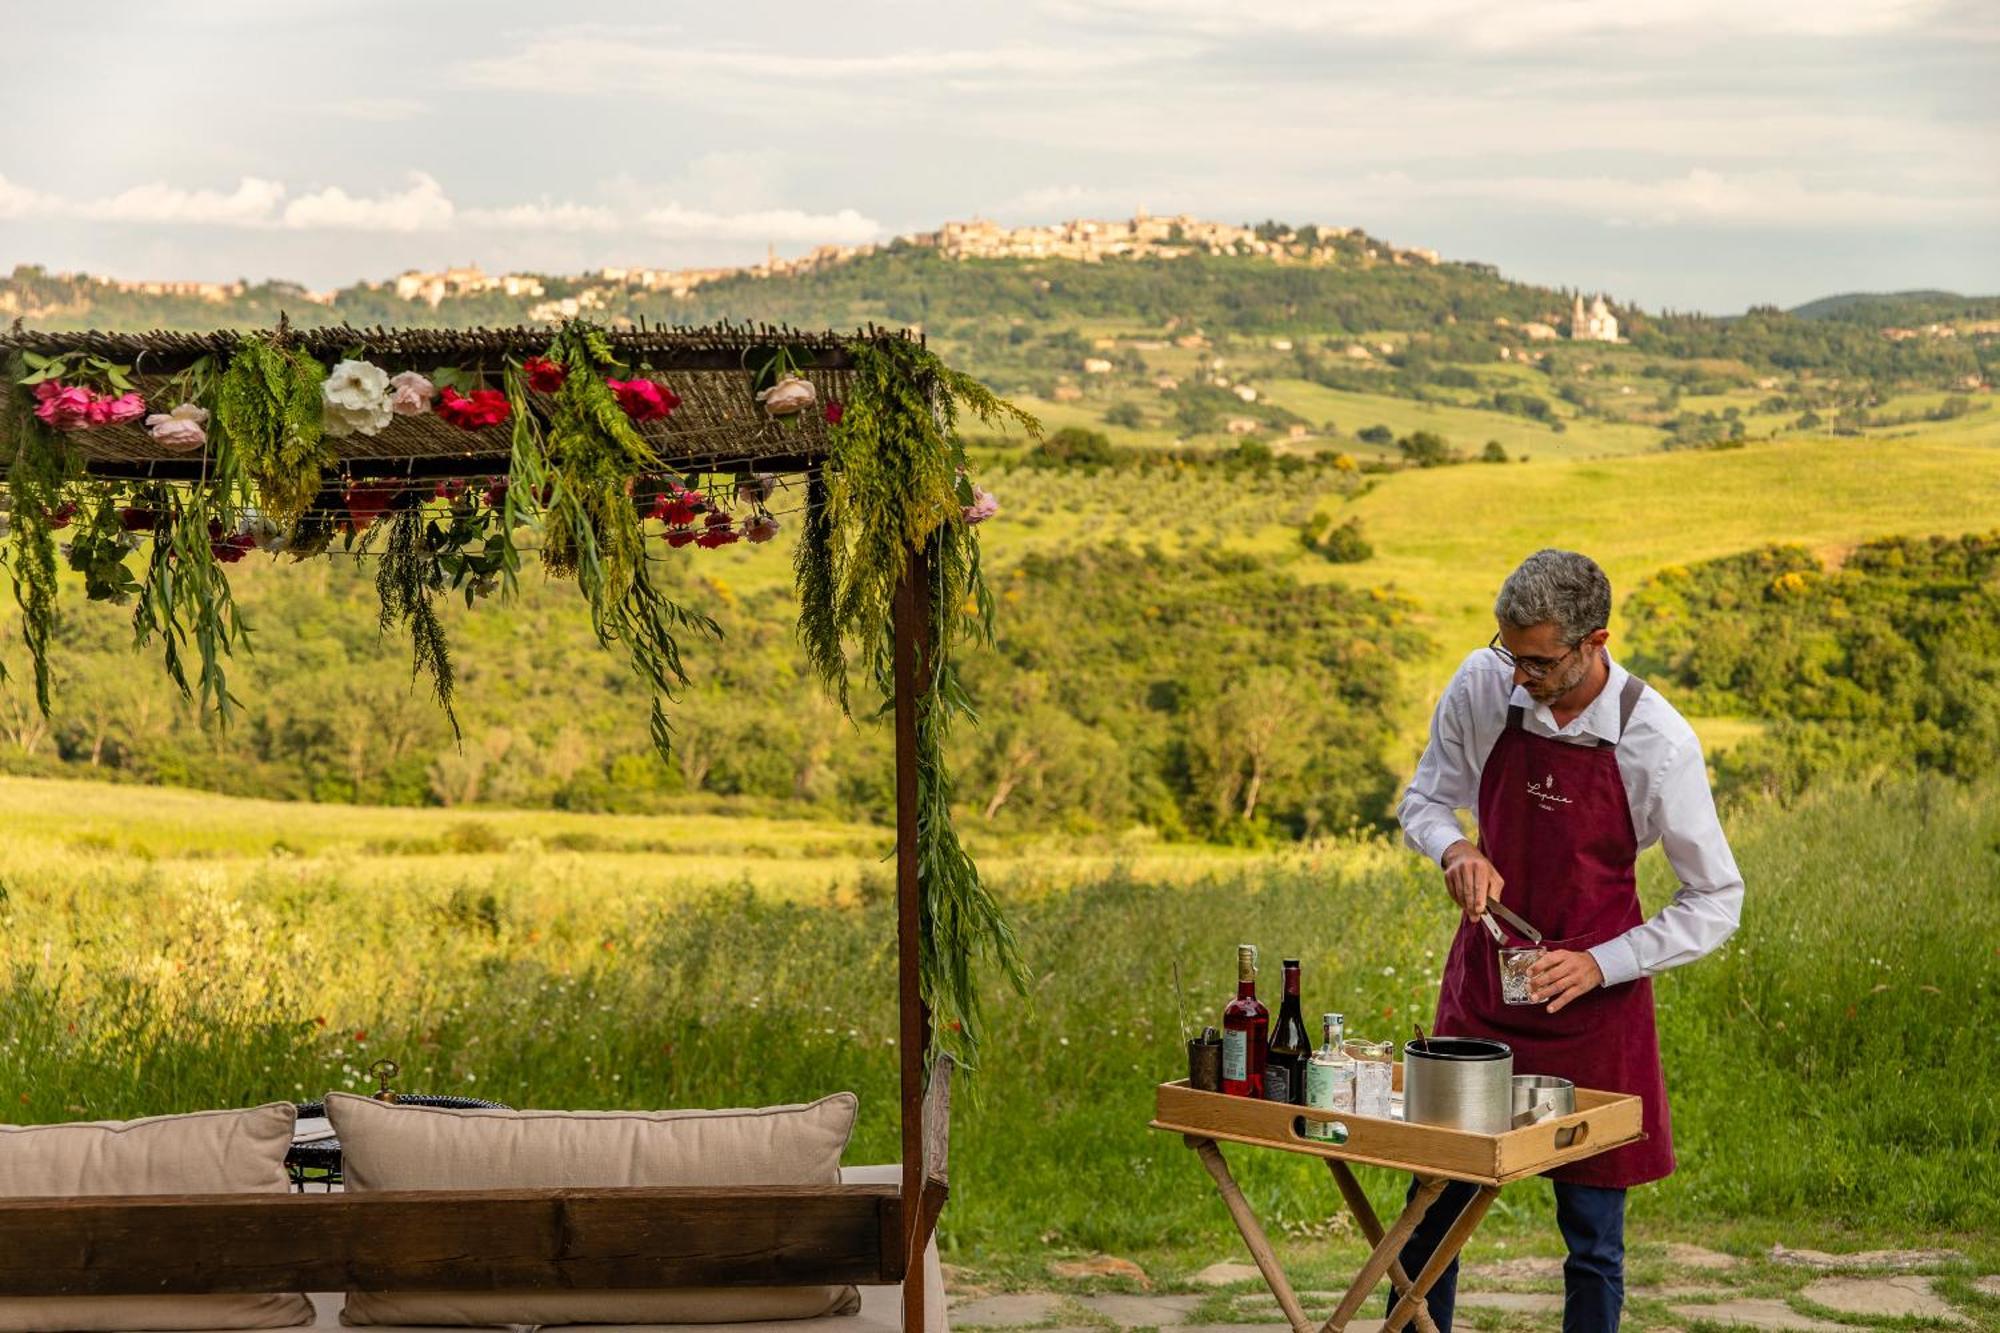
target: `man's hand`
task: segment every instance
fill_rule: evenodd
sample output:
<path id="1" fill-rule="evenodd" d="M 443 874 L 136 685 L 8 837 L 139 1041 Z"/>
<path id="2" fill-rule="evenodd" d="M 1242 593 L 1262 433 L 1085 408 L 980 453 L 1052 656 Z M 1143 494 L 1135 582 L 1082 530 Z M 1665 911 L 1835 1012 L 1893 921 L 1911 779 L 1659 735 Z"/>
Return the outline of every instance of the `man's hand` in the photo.
<path id="1" fill-rule="evenodd" d="M 1448 890 L 1468 920 L 1483 915 L 1489 900 L 1499 897 L 1504 881 L 1497 869 L 1470 841 L 1461 839 L 1446 850 L 1441 862 Z"/>
<path id="2" fill-rule="evenodd" d="M 1549 1001 L 1546 1012 L 1557 1013 L 1572 1001 L 1601 986 L 1604 979 L 1599 963 L 1588 953 L 1553 949 L 1529 968 L 1530 997 L 1536 1002 Z"/>

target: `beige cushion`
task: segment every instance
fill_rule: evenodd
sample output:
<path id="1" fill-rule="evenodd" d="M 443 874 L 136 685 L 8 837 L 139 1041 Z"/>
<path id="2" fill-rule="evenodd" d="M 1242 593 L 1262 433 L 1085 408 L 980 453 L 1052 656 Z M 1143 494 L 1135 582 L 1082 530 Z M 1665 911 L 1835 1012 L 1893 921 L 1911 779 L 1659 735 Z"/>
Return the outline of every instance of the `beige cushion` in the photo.
<path id="1" fill-rule="evenodd" d="M 457 1110 L 389 1105 L 337 1092 L 327 1097 L 328 1114 L 342 1144 L 346 1185 L 350 1191 L 564 1187 L 798 1185 L 838 1183 L 840 1160 L 853 1126 L 858 1100 L 847 1092 L 809 1104 L 727 1111 L 603 1112 Z M 853 1286 L 386 1293 L 351 1292 L 342 1319 L 350 1325 L 429 1324 L 435 1325 L 733 1323 L 804 1319 L 858 1311 L 860 1297 Z"/>
<path id="2" fill-rule="evenodd" d="M 0 1127 L 0 1196 L 25 1197 L 205 1193 L 285 1193 L 290 1187 L 283 1161 L 291 1143 L 296 1111 L 290 1103 L 274 1103 L 259 1107 L 120 1121 Z M 58 1333 L 75 1329 L 100 1333 L 139 1333 L 150 1330 L 224 1330 L 283 1327 L 310 1323 L 314 1312 L 303 1293 L 0 1298 L 0 1333 Z"/>

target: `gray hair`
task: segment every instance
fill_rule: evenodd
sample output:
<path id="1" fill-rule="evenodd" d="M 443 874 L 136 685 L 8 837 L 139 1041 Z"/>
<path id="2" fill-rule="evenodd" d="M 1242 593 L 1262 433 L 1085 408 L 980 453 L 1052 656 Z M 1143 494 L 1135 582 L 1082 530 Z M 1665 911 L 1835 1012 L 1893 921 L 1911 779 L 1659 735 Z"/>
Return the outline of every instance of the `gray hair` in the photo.
<path id="1" fill-rule="evenodd" d="M 1579 553 L 1550 548 L 1539 551 L 1525 559 L 1506 579 L 1494 606 L 1496 619 L 1515 628 L 1524 629 L 1553 621 L 1564 643 L 1576 644 L 1595 630 L 1607 627 L 1611 608 L 1611 588 L 1606 574 L 1592 559 Z"/>

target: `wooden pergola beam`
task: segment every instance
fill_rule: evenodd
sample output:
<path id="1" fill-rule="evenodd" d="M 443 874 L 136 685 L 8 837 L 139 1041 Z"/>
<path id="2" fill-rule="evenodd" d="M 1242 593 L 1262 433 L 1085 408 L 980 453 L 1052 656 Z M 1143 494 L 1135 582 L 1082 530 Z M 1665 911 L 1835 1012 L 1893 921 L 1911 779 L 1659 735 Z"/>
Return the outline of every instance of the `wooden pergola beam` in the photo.
<path id="1" fill-rule="evenodd" d="M 930 1014 L 920 986 L 921 912 L 921 872 L 918 841 L 919 777 L 917 766 L 917 712 L 931 678 L 929 565 L 922 551 L 912 548 L 893 606 L 893 670 L 895 694 L 897 917 L 902 1185 L 906 1270 L 917 1275 L 901 1288 L 904 1333 L 922 1333 L 926 1316 L 922 1258 L 937 1212 L 925 1219 L 925 1058 L 930 1040 Z"/>

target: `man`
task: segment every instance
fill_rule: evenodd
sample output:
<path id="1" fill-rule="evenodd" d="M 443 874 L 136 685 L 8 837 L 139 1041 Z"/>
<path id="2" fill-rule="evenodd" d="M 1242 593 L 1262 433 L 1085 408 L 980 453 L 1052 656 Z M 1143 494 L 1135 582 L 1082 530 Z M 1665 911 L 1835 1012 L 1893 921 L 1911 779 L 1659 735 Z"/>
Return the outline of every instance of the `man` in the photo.
<path id="1" fill-rule="evenodd" d="M 1566 1242 L 1564 1333 L 1612 1333 L 1623 1304 L 1623 1222 L 1626 1189 L 1670 1175 L 1675 1164 L 1649 977 L 1714 951 L 1737 926 L 1744 887 L 1716 815 L 1699 741 L 1672 706 L 1607 655 L 1610 582 L 1592 559 L 1552 548 L 1532 555 L 1506 579 L 1495 604 L 1498 634 L 1463 663 L 1435 708 L 1428 746 L 1398 812 L 1407 843 L 1439 864 L 1463 918 L 1447 959 L 1433 1032 L 1498 1038 L 1513 1047 L 1515 1072 L 1561 1075 L 1581 1086 L 1641 1095 L 1646 1139 L 1553 1171 L 1558 1226 Z M 1495 944 L 1479 918 L 1498 900 L 1543 932 L 1547 953 L 1530 972 L 1531 1006 L 1503 1004 Z M 1682 886 L 1662 912 L 1646 921 L 1637 896 L 1634 866 L 1639 850 L 1659 841 Z M 1401 1255 L 1404 1271 L 1416 1274 L 1472 1192 L 1454 1185 L 1433 1205 Z M 1441 1333 L 1450 1333 L 1456 1264 L 1429 1292 L 1429 1309 Z M 1477 843 L 1464 838 L 1455 811 L 1476 811 Z"/>

